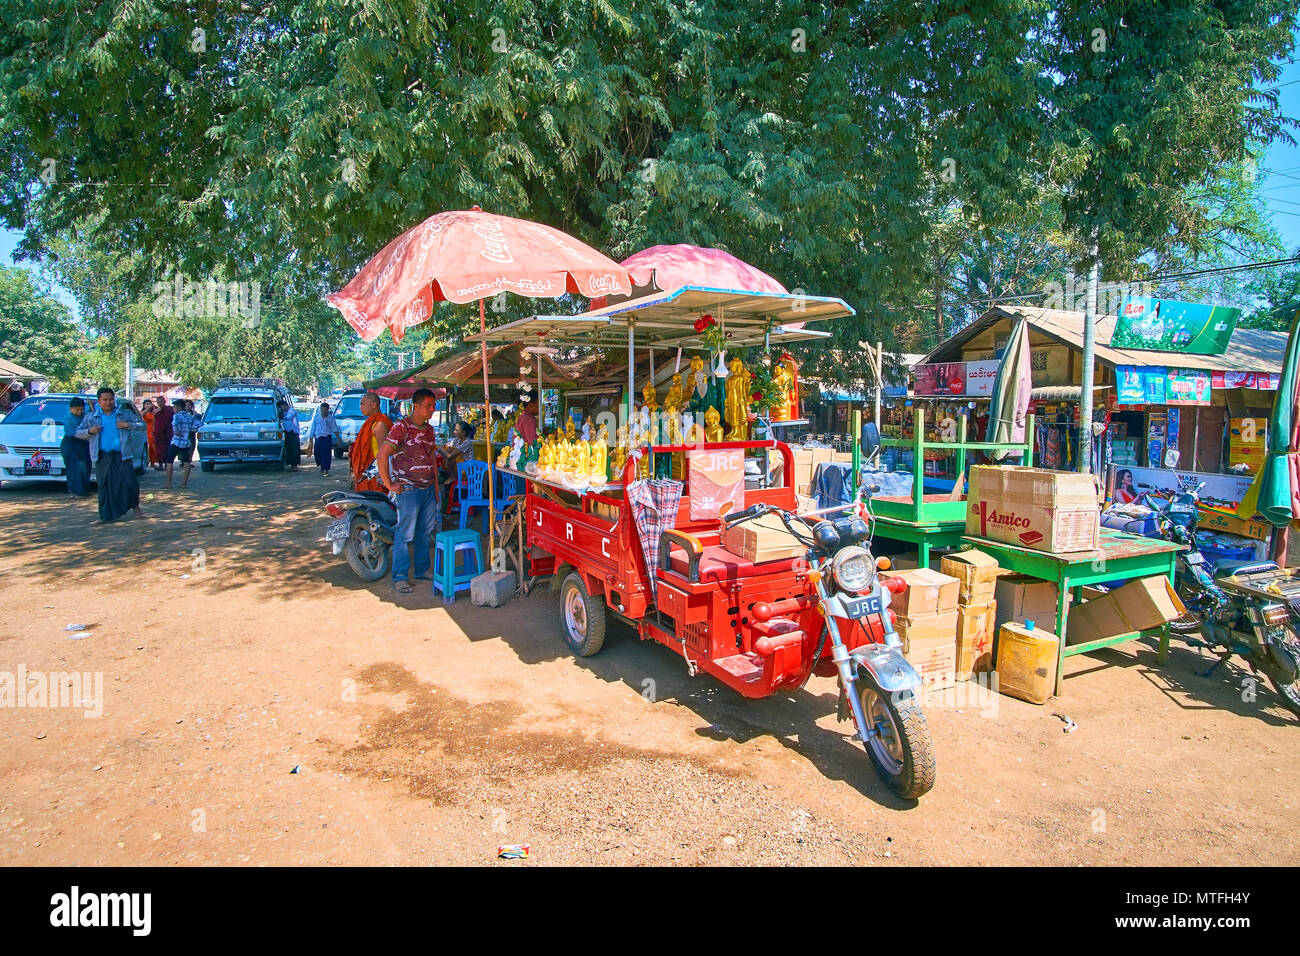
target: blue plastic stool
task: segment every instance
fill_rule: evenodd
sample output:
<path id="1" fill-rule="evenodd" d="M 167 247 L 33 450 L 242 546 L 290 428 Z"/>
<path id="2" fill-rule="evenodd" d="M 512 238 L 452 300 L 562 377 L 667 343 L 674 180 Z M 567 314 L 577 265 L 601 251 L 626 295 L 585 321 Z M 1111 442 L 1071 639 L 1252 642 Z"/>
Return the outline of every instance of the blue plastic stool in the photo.
<path id="1" fill-rule="evenodd" d="M 440 531 L 435 538 L 432 575 L 434 594 L 441 593 L 445 604 L 454 603 L 457 592 L 470 590 L 470 580 L 485 570 L 480 534 L 472 529 Z M 458 573 L 456 569 L 458 554 L 466 554 L 464 569 Z M 471 553 L 473 558 L 473 569 L 469 558 Z"/>
<path id="2" fill-rule="evenodd" d="M 488 463 L 475 460 L 457 463 L 457 485 L 460 508 L 459 529 L 466 529 L 470 507 L 480 507 L 486 510 L 490 504 L 486 495 L 485 484 L 488 474 Z M 487 520 L 485 512 L 485 526 Z"/>

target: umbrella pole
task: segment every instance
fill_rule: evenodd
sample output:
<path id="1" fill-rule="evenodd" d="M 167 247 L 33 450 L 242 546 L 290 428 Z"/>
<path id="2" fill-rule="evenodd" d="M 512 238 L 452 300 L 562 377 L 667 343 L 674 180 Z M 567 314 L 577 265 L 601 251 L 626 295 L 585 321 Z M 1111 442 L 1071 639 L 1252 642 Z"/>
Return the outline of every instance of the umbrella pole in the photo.
<path id="1" fill-rule="evenodd" d="M 490 396 L 489 392 L 486 341 L 481 339 L 480 346 L 484 395 L 486 457 L 488 466 L 487 478 L 489 510 L 485 521 L 488 539 L 487 554 L 490 568 L 495 566 L 495 555 L 493 546 L 494 536 L 495 503 L 494 499 L 495 469 L 492 442 L 492 426 Z M 480 298 L 479 303 L 481 334 L 486 332 L 484 299 Z"/>

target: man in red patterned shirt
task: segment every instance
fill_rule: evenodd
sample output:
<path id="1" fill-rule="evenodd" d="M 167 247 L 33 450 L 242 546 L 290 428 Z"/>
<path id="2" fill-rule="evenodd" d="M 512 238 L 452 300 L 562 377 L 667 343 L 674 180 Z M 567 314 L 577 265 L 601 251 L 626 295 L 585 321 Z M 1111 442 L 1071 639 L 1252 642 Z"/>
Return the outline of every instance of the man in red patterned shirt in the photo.
<path id="1" fill-rule="evenodd" d="M 408 553 L 408 544 L 413 544 L 414 580 L 430 580 L 430 540 L 440 525 L 440 500 L 437 465 L 437 435 L 429 420 L 437 406 L 433 391 L 422 387 L 413 394 L 411 415 L 394 423 L 381 445 L 376 460 L 381 482 L 395 502 L 398 514 L 393 551 L 392 579 L 397 593 L 411 593 L 413 585 L 407 580 L 413 556 Z"/>

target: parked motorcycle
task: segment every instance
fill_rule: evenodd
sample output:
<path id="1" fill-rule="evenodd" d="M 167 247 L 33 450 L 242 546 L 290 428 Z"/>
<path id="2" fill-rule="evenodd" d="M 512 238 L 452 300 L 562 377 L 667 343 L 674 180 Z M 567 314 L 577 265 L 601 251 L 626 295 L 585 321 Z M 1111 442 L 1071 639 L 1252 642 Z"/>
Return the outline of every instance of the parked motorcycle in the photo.
<path id="1" fill-rule="evenodd" d="M 332 542 L 334 555 L 343 554 L 352 570 L 364 581 L 375 581 L 384 577 L 390 569 L 397 516 L 396 507 L 386 493 L 368 491 L 331 491 L 321 497 L 326 512 L 335 520 L 326 529 L 325 540 Z"/>
<path id="2" fill-rule="evenodd" d="M 857 509 L 871 489 L 862 484 L 853 505 L 798 514 L 763 503 L 723 517 L 727 527 L 768 514 L 777 515 L 791 535 L 807 549 L 808 582 L 813 585 L 824 626 L 810 672 L 816 670 L 829 637 L 831 659 L 838 672 L 840 687 L 839 720 L 850 718 L 876 772 L 898 795 L 915 800 L 935 785 L 936 765 L 931 735 L 917 696 L 922 680 L 902 652 L 902 642 L 894 630 L 889 611 L 891 593 L 902 591 L 905 582 L 878 573 L 878 563 L 870 551 L 871 529 Z M 860 643 L 850 652 L 840 629 L 858 624 L 883 635 L 883 643 Z M 753 616 L 760 622 L 775 621 L 784 608 L 756 603 Z"/>
<path id="3" fill-rule="evenodd" d="M 1188 481 L 1176 473 L 1179 488 L 1162 504 L 1148 495 L 1144 500 L 1154 512 L 1159 533 L 1165 539 L 1188 548 L 1180 554 L 1175 574 L 1175 588 L 1188 611 L 1169 625 L 1173 631 L 1186 635 L 1200 631 L 1205 646 L 1220 657 L 1203 676 L 1208 676 L 1235 653 L 1244 658 L 1254 672 L 1266 675 L 1287 708 L 1300 717 L 1300 602 L 1281 590 L 1278 583 L 1291 577 L 1271 561 L 1206 560 L 1197 543 L 1199 493 L 1205 482 Z M 1166 465 L 1173 469 L 1177 465 L 1178 453 L 1172 450 L 1166 456 Z"/>

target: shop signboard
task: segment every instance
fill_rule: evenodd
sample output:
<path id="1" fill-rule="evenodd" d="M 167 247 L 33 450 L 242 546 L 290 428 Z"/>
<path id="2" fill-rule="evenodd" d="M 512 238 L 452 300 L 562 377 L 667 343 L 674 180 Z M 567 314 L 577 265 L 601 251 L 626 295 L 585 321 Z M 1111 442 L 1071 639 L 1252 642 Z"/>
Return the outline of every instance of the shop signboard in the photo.
<path id="1" fill-rule="evenodd" d="M 1109 345 L 1114 348 L 1173 351 L 1196 354 L 1217 355 L 1224 353 L 1241 312 L 1239 308 L 1191 303 L 1145 296 L 1127 296 L 1123 302 Z"/>
<path id="2" fill-rule="evenodd" d="M 1168 368 L 1165 390 L 1165 402 L 1170 405 L 1210 405 L 1211 377 L 1209 372 L 1202 370 Z"/>

